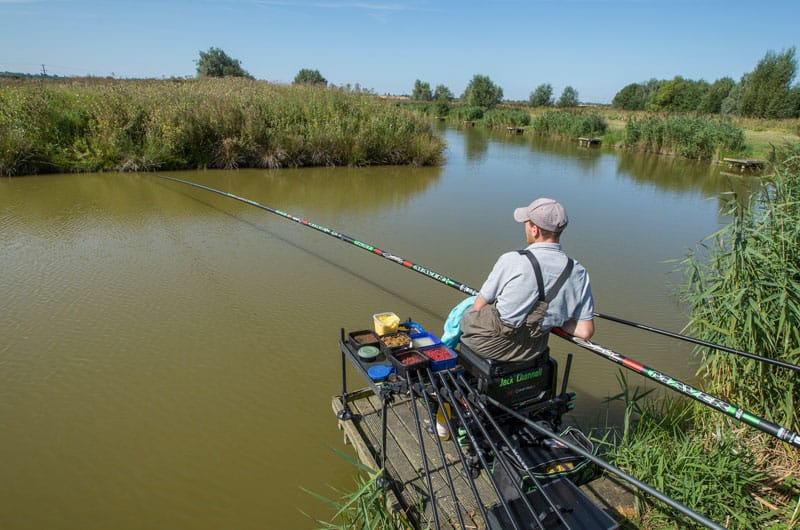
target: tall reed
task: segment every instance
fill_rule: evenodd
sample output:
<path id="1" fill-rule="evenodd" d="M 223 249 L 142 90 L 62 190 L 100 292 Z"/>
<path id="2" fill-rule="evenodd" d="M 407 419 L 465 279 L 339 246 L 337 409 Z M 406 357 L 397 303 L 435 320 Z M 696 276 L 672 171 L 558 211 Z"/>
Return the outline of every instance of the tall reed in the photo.
<path id="1" fill-rule="evenodd" d="M 728 121 L 682 116 L 667 117 L 647 116 L 647 117 L 630 119 L 626 122 L 624 143 L 625 147 L 639 149 L 660 154 L 666 154 L 698 159 L 720 159 L 726 154 L 737 154 L 745 149 L 745 135 L 741 128 Z"/>
<path id="2" fill-rule="evenodd" d="M 688 330 L 700 339 L 794 364 L 800 364 L 800 179 L 800 145 L 778 152 L 772 162 L 775 172 L 749 204 L 732 198 L 725 214 L 731 221 L 682 261 L 687 281 L 681 296 L 692 309 Z M 782 441 L 748 427 L 700 403 L 681 404 L 671 401 L 645 409 L 634 429 L 614 452 L 616 464 L 729 528 L 754 529 L 767 528 L 790 529 L 800 524 L 800 454 Z M 746 358 L 701 348 L 702 362 L 699 373 L 706 391 L 797 432 L 800 422 L 800 382 L 795 373 Z M 683 527 L 685 523 L 671 514 L 665 522 L 665 512 L 642 498 L 641 512 L 648 528 Z"/>
<path id="3" fill-rule="evenodd" d="M 775 174 L 754 197 L 750 204 L 732 201 L 726 214 L 732 221 L 711 237 L 699 252 L 690 253 L 684 261 L 688 284 L 683 296 L 693 309 L 689 329 L 700 338 L 794 364 L 800 364 L 800 147 L 794 147 L 782 153 L 774 165 Z M 701 374 L 711 389 L 755 410 L 763 410 L 766 418 L 780 424 L 797 426 L 800 421 L 800 381 L 794 373 L 745 358 L 702 350 L 703 360 Z"/>
<path id="4" fill-rule="evenodd" d="M 576 111 L 556 111 L 542 114 L 534 118 L 532 128 L 538 133 L 546 135 L 575 139 L 582 137 L 589 137 L 602 136 L 608 127 L 606 122 L 599 114 Z"/>
<path id="5" fill-rule="evenodd" d="M 0 175 L 13 175 L 60 171 L 141 170 L 160 169 L 317 166 L 322 165 L 431 165 L 440 163 L 444 142 L 434 134 L 428 121 L 372 95 L 308 86 L 281 86 L 241 78 L 207 79 L 197 80 L 133 80 L 121 81 L 100 79 L 3 82 L 0 86 Z"/>

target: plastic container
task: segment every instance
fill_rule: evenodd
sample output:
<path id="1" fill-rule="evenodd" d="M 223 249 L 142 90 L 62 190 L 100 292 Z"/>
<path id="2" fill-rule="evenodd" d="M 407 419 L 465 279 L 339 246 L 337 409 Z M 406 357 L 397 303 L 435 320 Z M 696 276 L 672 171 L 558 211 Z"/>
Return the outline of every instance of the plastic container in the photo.
<path id="1" fill-rule="evenodd" d="M 400 321 L 399 317 L 395 313 L 389 312 L 382 313 L 373 314 L 373 320 L 374 330 L 377 335 L 380 336 L 397 333 Z"/>
<path id="2" fill-rule="evenodd" d="M 358 356 L 362 361 L 367 362 L 371 362 L 375 360 L 379 355 L 381 353 L 379 347 L 372 345 L 366 345 L 360 347 L 357 351 Z"/>
<path id="3" fill-rule="evenodd" d="M 361 330 L 359 331 L 355 331 L 348 334 L 348 341 L 352 347 L 356 350 L 363 346 L 368 345 L 378 346 L 379 338 L 372 330 Z"/>
<path id="4" fill-rule="evenodd" d="M 437 345 L 441 343 L 440 339 L 431 333 L 424 332 L 422 333 L 412 333 L 410 336 L 412 340 L 412 347 L 416 349 L 420 349 Z"/>
<path id="5" fill-rule="evenodd" d="M 392 365 L 393 365 L 399 375 L 404 377 L 408 373 L 426 369 L 430 364 L 430 359 L 418 351 L 414 349 L 390 353 L 388 356 Z"/>
<path id="6" fill-rule="evenodd" d="M 419 349 L 420 352 L 427 357 L 430 361 L 431 370 L 435 372 L 452 368 L 457 364 L 458 356 L 454 351 L 444 344 L 439 344 Z"/>
<path id="7" fill-rule="evenodd" d="M 409 335 L 405 333 L 400 332 L 392 334 L 385 335 L 380 338 L 379 344 L 380 350 L 387 354 L 394 352 L 410 349 L 412 348 L 412 341 Z"/>
<path id="8" fill-rule="evenodd" d="M 422 325 L 416 322 L 409 320 L 400 323 L 399 327 L 399 331 L 403 331 L 412 334 L 422 333 L 427 332 Z"/>
<path id="9" fill-rule="evenodd" d="M 367 372 L 370 378 L 374 381 L 382 381 L 386 379 L 393 371 L 394 373 L 394 368 L 389 366 L 383 365 L 375 365 L 377 366 L 370 367 Z"/>
<path id="10" fill-rule="evenodd" d="M 373 314 L 374 327 L 375 333 L 380 336 L 397 333 L 400 321 L 399 317 L 395 313 L 389 312 Z"/>

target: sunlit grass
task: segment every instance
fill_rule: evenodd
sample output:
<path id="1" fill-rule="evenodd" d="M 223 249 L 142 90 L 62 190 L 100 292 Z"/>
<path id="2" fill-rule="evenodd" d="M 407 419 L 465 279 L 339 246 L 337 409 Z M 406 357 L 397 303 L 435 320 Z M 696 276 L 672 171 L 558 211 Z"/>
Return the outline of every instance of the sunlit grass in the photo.
<path id="1" fill-rule="evenodd" d="M 0 175 L 14 175 L 49 172 L 257 167 L 275 168 L 284 167 L 350 165 L 433 165 L 441 162 L 443 143 L 424 118 L 372 95 L 343 90 L 306 86 L 285 86 L 238 78 L 197 80 L 117 80 L 106 79 L 5 81 L 0 84 Z"/>

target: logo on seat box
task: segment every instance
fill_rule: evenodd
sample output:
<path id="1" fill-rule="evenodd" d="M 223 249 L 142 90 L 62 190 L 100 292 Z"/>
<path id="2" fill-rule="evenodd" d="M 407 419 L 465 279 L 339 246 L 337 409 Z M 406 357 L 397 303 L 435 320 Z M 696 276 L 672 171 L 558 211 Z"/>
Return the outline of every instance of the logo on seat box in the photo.
<path id="1" fill-rule="evenodd" d="M 541 367 L 534 370 L 527 372 L 521 372 L 507 376 L 508 377 L 501 377 L 498 387 L 504 387 L 513 384 L 519 383 L 535 379 L 541 376 L 544 370 Z"/>

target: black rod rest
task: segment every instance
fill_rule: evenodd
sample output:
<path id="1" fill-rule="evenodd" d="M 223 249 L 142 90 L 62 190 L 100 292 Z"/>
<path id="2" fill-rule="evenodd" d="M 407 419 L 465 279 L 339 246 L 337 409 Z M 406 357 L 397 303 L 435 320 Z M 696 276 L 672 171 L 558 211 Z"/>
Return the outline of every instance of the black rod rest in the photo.
<path id="1" fill-rule="evenodd" d="M 352 412 L 348 405 L 347 398 L 346 375 L 346 358 L 344 344 L 345 336 L 345 332 L 344 328 L 340 328 L 340 342 L 341 364 L 342 390 L 341 399 L 342 409 L 337 414 L 337 418 L 340 420 L 347 421 L 352 419 Z"/>

